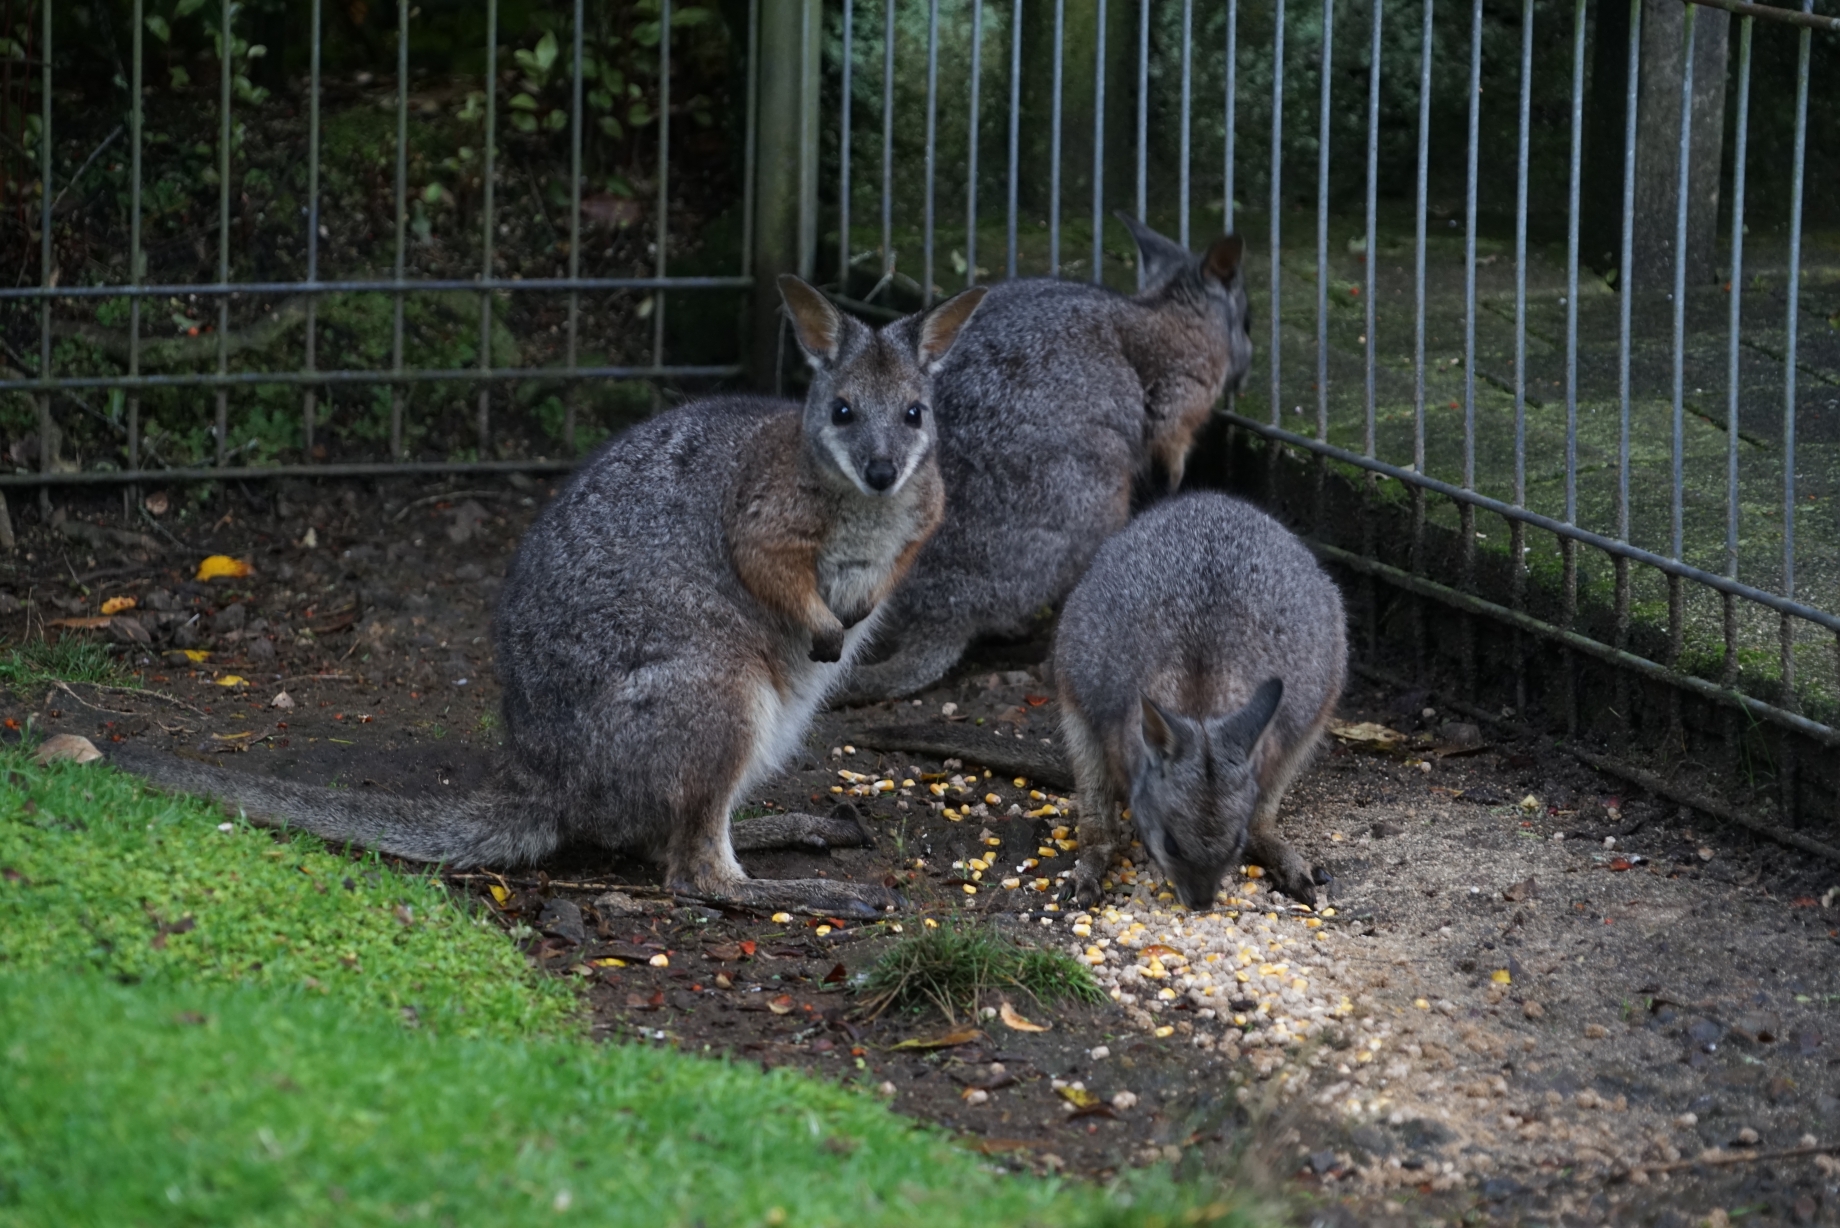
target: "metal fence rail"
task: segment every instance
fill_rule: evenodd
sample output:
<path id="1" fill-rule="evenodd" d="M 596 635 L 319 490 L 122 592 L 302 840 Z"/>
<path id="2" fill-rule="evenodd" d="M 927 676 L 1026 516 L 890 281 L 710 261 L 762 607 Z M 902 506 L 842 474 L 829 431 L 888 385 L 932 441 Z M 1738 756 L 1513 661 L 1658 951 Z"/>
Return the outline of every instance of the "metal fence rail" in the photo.
<path id="1" fill-rule="evenodd" d="M 412 462 L 404 449 L 404 390 L 412 384 L 451 383 L 479 385 L 475 423 L 480 455 L 492 447 L 492 386 L 523 380 L 714 379 L 742 375 L 742 364 L 670 364 L 665 354 L 665 291 L 737 290 L 752 287 L 753 216 L 744 209 L 740 271 L 727 276 L 674 276 L 669 272 L 672 7 L 663 0 L 659 12 L 655 259 L 650 277 L 581 277 L 584 1 L 574 0 L 570 54 L 568 274 L 557 278 L 505 278 L 494 273 L 498 124 L 499 0 L 486 0 L 482 237 L 482 273 L 473 279 L 415 278 L 408 251 L 408 147 L 411 3 L 397 0 L 392 277 L 324 280 L 320 275 L 323 0 L 312 0 L 305 224 L 306 278 L 298 281 L 232 281 L 233 58 L 238 3 L 222 0 L 219 39 L 217 270 L 214 283 L 147 284 L 143 279 L 143 152 L 146 0 L 133 1 L 129 281 L 111 284 L 58 285 L 54 279 L 53 210 L 58 191 L 54 162 L 53 2 L 43 0 L 40 59 L 42 110 L 39 144 L 42 187 L 38 285 L 0 288 L 0 299 L 39 304 L 39 371 L 36 376 L 0 379 L 0 392 L 38 395 L 40 471 L 0 473 L 0 488 L 149 483 L 201 476 L 352 475 L 380 476 L 545 467 L 545 462 Z M 301 434 L 310 457 L 322 391 L 340 384 L 390 387 L 389 460 L 353 465 L 233 466 L 228 447 L 228 398 L 232 389 L 286 385 L 301 388 Z M 215 389 L 215 470 L 143 469 L 140 390 L 191 387 Z M 126 468 L 75 473 L 52 471 L 52 416 L 56 396 L 87 389 L 122 389 L 127 393 Z M 306 296 L 305 362 L 293 370 L 230 370 L 228 343 L 231 299 L 268 293 Z M 124 298 L 129 304 L 127 375 L 57 375 L 53 361 L 52 307 L 55 303 Z M 461 369 L 418 369 L 405 363 L 405 303 L 413 296 L 459 291 L 479 293 L 478 366 Z M 143 303 L 173 295 L 215 300 L 217 341 L 214 371 L 143 374 Z M 584 366 L 577 358 L 582 292 L 654 290 L 650 363 Z M 317 307 L 327 294 L 389 294 L 393 309 L 390 366 L 384 370 L 325 367 Z M 559 366 L 498 366 L 493 357 L 493 294 L 567 294 L 565 361 Z M 752 180 L 754 106 L 752 64 L 759 0 L 749 0 L 745 178 Z M 568 404 L 564 444 L 575 449 L 574 405 Z"/>
<path id="2" fill-rule="evenodd" d="M 1287 64 L 1285 0 L 1273 0 L 1270 31 L 1270 164 L 1266 166 L 1268 269 L 1250 271 L 1255 307 L 1269 322 L 1264 413 L 1252 380 L 1222 411 L 1236 429 L 1410 491 L 1414 538 L 1409 569 L 1386 565 L 1371 552 L 1324 548 L 1341 562 L 1590 655 L 1631 668 L 1836 748 L 1840 729 L 1802 712 L 1799 697 L 1812 669 L 1831 698 L 1840 667 L 1840 589 L 1798 589 L 1796 449 L 1798 330 L 1810 58 L 1814 31 L 1840 31 L 1839 18 L 1730 0 L 1692 0 L 1686 6 L 1675 217 L 1638 219 L 1635 199 L 1643 0 L 1630 0 L 1619 270 L 1631 269 L 1637 224 L 1669 226 L 1676 258 L 1671 284 L 1638 286 L 1626 275 L 1615 284 L 1615 438 L 1608 522 L 1594 527 L 1581 512 L 1581 361 L 1580 278 L 1587 23 L 1586 0 L 1568 5 L 1571 70 L 1563 280 L 1563 436 L 1536 446 L 1529 434 L 1529 292 L 1528 184 L 1536 5 L 1522 0 L 1511 297 L 1513 374 L 1499 385 L 1513 397 L 1505 433 L 1478 418 L 1478 311 L 1493 309 L 1478 292 L 1478 194 L 1484 15 L 1481 0 L 1458 6 L 1469 18 L 1462 278 L 1460 443 L 1455 459 L 1430 458 L 1427 265 L 1434 0 L 1369 0 L 1364 202 L 1364 322 L 1360 374 L 1352 378 L 1331 361 L 1333 183 L 1362 161 L 1333 155 L 1330 117 L 1349 76 L 1331 71 L 1339 22 L 1335 0 L 1308 5 L 1320 19 L 1314 251 L 1314 432 L 1285 425 L 1285 408 L 1301 400 L 1297 356 L 1304 324 L 1286 306 L 1287 261 L 1301 255 L 1283 234 Z M 917 292 L 927 302 L 946 289 L 935 282 L 935 249 L 962 233 L 933 211 L 937 109 L 965 85 L 975 134 L 982 76 L 1007 71 L 1009 92 L 1003 271 L 1066 276 L 1061 228 L 1085 208 L 1062 193 L 1062 133 L 1093 124 L 1090 277 L 1101 279 L 1107 208 L 1132 202 L 1106 196 L 1105 0 L 1100 0 L 1091 115 L 1068 112 L 1062 83 L 1087 65 L 1064 63 L 1063 0 L 1054 0 L 1047 203 L 1035 216 L 1018 203 L 1024 171 L 1017 138 L 1024 45 L 1023 8 L 959 0 L 975 34 L 967 82 L 939 80 L 942 2 L 927 0 L 925 45 L 901 53 L 927 56 L 924 165 L 896 166 L 895 0 L 884 0 L 881 111 L 873 128 L 850 114 L 867 100 L 847 87 L 865 25 L 852 17 L 862 0 L 843 0 L 838 70 L 844 79 L 835 198 L 842 284 L 855 264 L 879 255 L 880 290 L 897 272 L 896 180 L 906 173 L 925 177 Z M 1144 0 L 1136 6 L 1134 199 L 1138 214 L 1174 215 L 1177 236 L 1187 244 L 1195 193 L 1221 188 L 1224 225 L 1250 221 L 1235 200 L 1243 43 L 1238 0 L 1218 0 L 1225 10 L 1221 97 L 1196 96 L 1193 0 Z M 1700 4 L 1735 13 L 1735 176 L 1731 185 L 1724 489 L 1689 481 L 1686 465 L 1689 177 L 1695 109 L 1693 60 Z M 1799 40 L 1786 261 L 1786 320 L 1745 318 L 1746 184 L 1755 24 L 1787 26 Z M 1376 312 L 1409 299 L 1382 286 L 1378 271 L 1382 20 L 1388 9 L 1420 18 L 1410 337 Z M 1778 560 L 1741 547 L 1739 530 L 1754 531 L 1759 513 L 1741 507 L 1739 368 L 1750 330 L 1765 324 L 1783 328 Z M 1638 348 L 1637 295 L 1669 299 L 1671 358 L 1665 391 L 1644 387 L 1631 361 Z M 1512 600 L 1500 605 L 1475 596 L 1480 513 L 1505 521 L 1514 576 Z M 868 236 L 851 228 L 852 210 L 864 190 L 850 163 L 867 152 L 850 135 L 880 129 L 879 249 L 855 255 Z M 1173 83 L 1176 162 L 1152 200 L 1148 158 L 1155 77 Z M 1410 451 L 1390 451 L 1378 426 L 1380 374 L 1410 365 Z M 1667 398 L 1665 486 L 1637 472 L 1637 404 Z M 1595 566 L 1580 549 L 1606 560 L 1613 632 L 1599 639 L 1579 628 L 1581 571 Z M 1424 534 L 1442 507 L 1450 510 L 1461 555 L 1455 588 L 1432 580 L 1424 569 Z M 1560 616 L 1543 620 L 1524 609 L 1530 550 L 1560 556 Z M 1717 498 L 1724 510 L 1721 559 L 1689 551 L 1685 528 L 1688 497 Z M 978 279 L 980 150 L 965 147 L 964 281 Z M 1631 650 L 1638 595 L 1665 588 L 1665 650 L 1647 657 Z M 1195 157 L 1189 124 L 1204 106 L 1223 116 L 1223 166 L 1210 177 Z M 1740 655 L 1760 643 L 1759 616 L 1773 624 L 1775 686 L 1740 686 Z M 1562 489 L 1546 512 L 1529 505 L 1529 462 L 1562 469 Z M 1510 468 L 1479 481 L 1478 445 L 1496 445 L 1504 433 Z M 1152 52 L 1151 15 L 1180 8 L 1167 44 Z M 1706 643 L 1698 611 L 1714 602 L 1720 630 Z M 1720 655 L 1715 669 L 1686 662 L 1695 647 Z M 1045 251 L 1019 239 L 1034 222 L 1045 229 Z M 1637 529 L 1658 516 L 1666 528 L 1646 545 Z M 986 60 L 983 47 L 1004 36 L 1008 54 Z M 1356 399 L 1334 395 L 1363 383 Z"/>

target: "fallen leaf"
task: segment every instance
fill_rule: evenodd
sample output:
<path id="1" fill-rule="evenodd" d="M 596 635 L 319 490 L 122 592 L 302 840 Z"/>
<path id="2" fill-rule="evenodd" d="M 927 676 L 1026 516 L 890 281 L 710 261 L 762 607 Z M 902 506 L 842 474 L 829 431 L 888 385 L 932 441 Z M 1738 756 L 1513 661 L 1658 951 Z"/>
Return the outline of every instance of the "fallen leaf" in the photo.
<path id="1" fill-rule="evenodd" d="M 738 959 L 741 953 L 738 945 L 733 943 L 718 943 L 705 946 L 704 951 L 706 958 L 719 961 L 732 961 Z"/>
<path id="2" fill-rule="evenodd" d="M 170 504 L 168 495 L 162 491 L 157 491 L 145 497 L 142 504 L 155 516 L 163 516 L 169 509 Z"/>
<path id="3" fill-rule="evenodd" d="M 135 598 L 130 596 L 119 596 L 106 599 L 101 606 L 101 612 L 105 615 L 111 615 L 136 608 L 137 602 Z"/>
<path id="4" fill-rule="evenodd" d="M 1495 971 L 1491 975 L 1491 979 L 1494 983 L 1506 985 L 1512 983 L 1512 976 L 1508 969 L 1500 969 Z"/>
<path id="5" fill-rule="evenodd" d="M 1511 885 L 1503 890 L 1503 898 L 1510 902 L 1517 902 L 1523 899 L 1536 899 L 1540 896 L 1536 879 L 1530 876 L 1527 880 Z"/>
<path id="6" fill-rule="evenodd" d="M 1328 730 L 1338 741 L 1362 749 L 1381 752 L 1390 752 L 1403 746 L 1406 740 L 1405 735 L 1386 726 L 1371 721 L 1353 724 L 1341 723 L 1331 723 Z"/>
<path id="7" fill-rule="evenodd" d="M 839 984 L 845 981 L 848 975 L 846 967 L 839 961 L 822 979 L 823 984 Z"/>
<path id="8" fill-rule="evenodd" d="M 1813 908 L 1819 906 L 1819 902 L 1815 897 L 1809 896 L 1800 896 L 1792 900 L 1792 907 L 1801 908 Z"/>
<path id="9" fill-rule="evenodd" d="M 984 1037 L 984 1033 L 975 1028 L 961 1027 L 935 1037 L 925 1038 L 912 1038 L 891 1046 L 891 1050 L 933 1049 L 955 1047 Z"/>
<path id="10" fill-rule="evenodd" d="M 1071 1086 L 1063 1086 L 1055 1089 L 1059 1095 L 1078 1109 L 1090 1109 L 1096 1106 L 1105 1104 L 1103 1100 L 1094 1093 L 1088 1090 Z"/>
<path id="11" fill-rule="evenodd" d="M 1622 857 L 1618 857 L 1609 862 L 1608 868 L 1614 872 L 1622 872 L 1631 869 L 1632 863 L 1627 859 Z"/>
<path id="12" fill-rule="evenodd" d="M 218 578 L 240 578 L 250 576 L 254 569 L 248 562 L 236 559 L 226 555 L 211 555 L 202 560 L 194 579 L 202 581 Z"/>
<path id="13" fill-rule="evenodd" d="M 1038 1033 L 1050 1030 L 1050 1025 L 1040 1025 L 1027 1019 L 1014 1010 L 1008 1002 L 1004 1000 L 999 1007 L 999 1017 L 1006 1026 L 1017 1031 Z"/>
<path id="14" fill-rule="evenodd" d="M 494 884 L 489 887 L 489 892 L 496 903 L 502 906 L 506 902 L 510 895 L 509 891 L 501 885 Z"/>
<path id="15" fill-rule="evenodd" d="M 271 701 L 270 706 L 283 711 L 292 710 L 297 704 L 285 690 L 277 693 Z"/>
<path id="16" fill-rule="evenodd" d="M 43 766 L 60 761 L 71 761 L 80 764 L 102 760 L 102 754 L 90 740 L 79 735 L 69 734 L 58 734 L 45 739 L 35 756 L 35 762 Z"/>
<path id="17" fill-rule="evenodd" d="M 1024 696 L 1025 703 L 1032 707 L 1037 707 L 1045 705 L 1048 701 L 1049 697 L 1041 695 L 1029 694 Z"/>
<path id="18" fill-rule="evenodd" d="M 741 953 L 743 957 L 751 958 L 755 953 L 758 944 L 753 940 L 742 940 L 738 945 Z"/>
<path id="19" fill-rule="evenodd" d="M 228 674 L 215 679 L 215 684 L 221 687 L 247 686 L 246 680 L 239 675 Z"/>
<path id="20" fill-rule="evenodd" d="M 785 1015 L 790 1013 L 794 1008 L 793 1000 L 789 994 L 782 994 L 767 1001 L 768 1010 L 777 1015 Z"/>
<path id="21" fill-rule="evenodd" d="M 1073 1121 L 1091 1117 L 1103 1117 L 1109 1119 L 1116 1119 L 1116 1114 L 1112 1105 L 1101 1100 L 1093 1104 L 1079 1106 L 1069 1115 L 1066 1120 Z"/>
<path id="22" fill-rule="evenodd" d="M 210 655 L 209 650 L 195 649 L 182 649 L 181 651 L 191 662 L 195 664 L 204 662 Z"/>
<path id="23" fill-rule="evenodd" d="M 56 627 L 79 629 L 98 629 L 108 627 L 113 621 L 111 617 L 103 616 L 86 616 L 84 617 L 71 617 L 49 620 L 46 625 Z"/>

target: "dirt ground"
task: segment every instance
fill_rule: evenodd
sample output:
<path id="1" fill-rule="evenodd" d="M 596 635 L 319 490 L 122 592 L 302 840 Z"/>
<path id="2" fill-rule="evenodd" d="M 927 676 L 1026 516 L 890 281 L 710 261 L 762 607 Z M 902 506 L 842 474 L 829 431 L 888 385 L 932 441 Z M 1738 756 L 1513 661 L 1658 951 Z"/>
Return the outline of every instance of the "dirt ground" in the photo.
<path id="1" fill-rule="evenodd" d="M 1261 1183 L 1306 1224 L 1840 1224 L 1840 1163 L 1813 1149 L 1840 1144 L 1840 870 L 1631 792 L 1542 739 L 1511 740 L 1440 711 L 1444 696 L 1352 685 L 1341 716 L 1408 735 L 1391 753 L 1357 739 L 1329 747 L 1285 803 L 1285 832 L 1335 877 L 1316 916 L 1240 882 L 1220 911 L 1246 974 L 1210 998 L 1177 950 L 1203 923 L 1175 912 L 1146 878 L 1087 915 L 1051 907 L 1053 878 L 1074 860 L 1054 830 L 1072 823 L 1060 787 L 925 755 L 868 750 L 888 724 L 937 726 L 1038 753 L 1059 741 L 1042 642 L 985 648 L 919 701 L 832 712 L 820 718 L 799 764 L 751 799 L 759 810 L 856 804 L 876 840 L 873 848 L 745 856 L 751 874 L 887 880 L 902 886 L 910 906 L 889 923 L 786 922 L 670 901 L 650 868 L 575 849 L 540 870 L 451 876 L 548 970 L 585 979 L 596 1035 L 797 1068 L 863 1085 L 1007 1166 L 1101 1178 L 1146 1162 Z M 409 793 L 458 793 L 483 779 L 500 734 L 487 628 L 505 562 L 551 484 L 525 480 L 487 487 L 289 485 L 223 493 L 214 505 L 128 525 L 115 501 L 71 502 L 57 527 L 20 515 L 18 550 L 0 561 L 0 624 L 9 642 L 77 634 L 113 645 L 146 692 L 78 685 L 0 696 L 10 735 L 77 731 L 99 742 L 138 736 L 220 756 L 226 769 Z M 1012 1002 L 1049 1031 L 1016 1031 L 999 1020 L 856 1014 L 851 981 L 903 930 L 966 912 L 988 917 L 1019 938 L 1075 953 L 1101 950 L 1101 981 L 1144 991 L 1094 1008 Z M 197 582 L 192 570 L 213 552 L 249 560 L 253 576 Z M 1146 937 L 1165 942 L 1176 994 L 1150 992 Z M 106 626 L 57 627 L 56 620 L 97 620 L 117 596 L 138 602 Z M 1308 1038 L 1286 1042 L 1273 1021 L 1288 1011 Z"/>

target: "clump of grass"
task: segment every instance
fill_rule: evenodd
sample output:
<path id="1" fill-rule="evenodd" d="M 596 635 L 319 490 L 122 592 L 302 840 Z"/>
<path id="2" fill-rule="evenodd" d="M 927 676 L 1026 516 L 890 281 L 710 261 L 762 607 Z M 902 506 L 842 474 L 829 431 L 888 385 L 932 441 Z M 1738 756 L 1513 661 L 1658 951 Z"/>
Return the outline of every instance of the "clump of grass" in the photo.
<path id="1" fill-rule="evenodd" d="M 987 925 L 949 923 L 899 939 L 870 969 L 862 987 L 864 1013 L 873 1019 L 892 1007 L 937 1009 L 952 1023 L 962 1011 L 974 1014 L 985 996 L 1019 991 L 1042 1003 L 1065 998 L 1087 1003 L 1101 1002 L 1105 996 L 1085 966 L 1062 953 L 1019 945 Z"/>
<path id="2" fill-rule="evenodd" d="M 123 673 L 119 664 L 99 642 L 75 637 L 67 637 L 56 641 L 39 640 L 26 642 L 0 653 L 0 687 L 31 689 L 56 681 L 120 684 L 132 679 Z"/>

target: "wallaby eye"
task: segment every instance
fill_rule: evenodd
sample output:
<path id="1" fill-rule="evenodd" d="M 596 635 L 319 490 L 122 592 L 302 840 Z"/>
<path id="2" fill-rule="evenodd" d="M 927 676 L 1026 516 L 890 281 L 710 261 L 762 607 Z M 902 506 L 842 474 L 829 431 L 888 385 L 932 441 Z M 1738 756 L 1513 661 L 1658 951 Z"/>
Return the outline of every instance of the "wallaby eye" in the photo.
<path id="1" fill-rule="evenodd" d="M 905 421 L 910 427 L 918 428 L 922 425 L 925 408 L 922 404 L 916 402 L 909 405 L 905 412 Z"/>
<path id="2" fill-rule="evenodd" d="M 1182 856 L 1180 848 L 1176 840 L 1172 835 L 1165 833 L 1163 842 L 1165 855 L 1172 861 L 1180 861 Z"/>
<path id="3" fill-rule="evenodd" d="M 843 426 L 852 424 L 854 420 L 854 411 L 851 405 L 846 401 L 839 399 L 834 402 L 832 409 L 832 421 L 834 425 Z"/>

